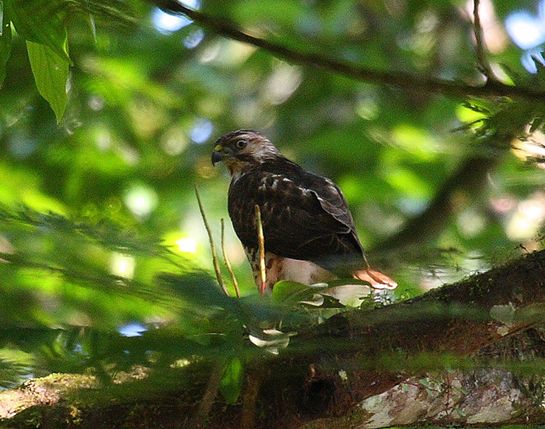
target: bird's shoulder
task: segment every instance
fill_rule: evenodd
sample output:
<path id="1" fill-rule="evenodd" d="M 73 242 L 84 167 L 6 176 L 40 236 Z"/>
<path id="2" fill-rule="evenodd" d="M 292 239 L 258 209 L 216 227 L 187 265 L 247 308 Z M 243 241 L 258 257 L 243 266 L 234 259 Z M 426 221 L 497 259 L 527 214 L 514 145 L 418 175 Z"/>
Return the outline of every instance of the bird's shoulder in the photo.
<path id="1" fill-rule="evenodd" d="M 340 191 L 333 181 L 327 178 L 307 171 L 297 164 L 283 157 L 278 157 L 278 159 L 267 161 L 250 170 L 231 183 L 231 187 L 244 190 L 250 192 L 252 191 L 270 193 L 278 193 L 293 192 L 297 190 L 304 195 L 309 196 L 311 192 L 317 196 L 328 199 L 339 195 Z"/>
<path id="2" fill-rule="evenodd" d="M 249 171 L 232 183 L 229 192 L 229 198 L 233 204 L 252 201 L 252 204 L 279 203 L 292 209 L 297 208 L 310 212 L 326 214 L 347 227 L 353 229 L 353 220 L 342 192 L 332 180 L 307 171 L 297 164 L 283 157 L 265 162 Z"/>

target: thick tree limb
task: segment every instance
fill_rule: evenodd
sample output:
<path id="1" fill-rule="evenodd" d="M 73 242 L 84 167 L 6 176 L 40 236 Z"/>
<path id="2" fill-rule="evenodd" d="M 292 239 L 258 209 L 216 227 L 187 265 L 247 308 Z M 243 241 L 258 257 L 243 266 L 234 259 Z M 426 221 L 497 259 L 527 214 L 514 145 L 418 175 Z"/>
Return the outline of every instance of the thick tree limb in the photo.
<path id="1" fill-rule="evenodd" d="M 408 220 L 401 230 L 375 246 L 376 251 L 386 251 L 416 244 L 429 242 L 434 239 L 441 233 L 453 214 L 460 212 L 470 203 L 476 200 L 485 188 L 487 175 L 501 163 L 504 157 L 499 154 L 495 156 L 473 156 L 463 161 L 460 165 L 447 179 L 439 189 L 424 211 L 413 218 Z"/>
<path id="2" fill-rule="evenodd" d="M 545 92 L 518 86 L 511 86 L 492 80 L 488 80 L 485 85 L 477 86 L 441 79 L 414 75 L 402 72 L 381 71 L 360 66 L 356 64 L 334 59 L 315 53 L 304 52 L 298 51 L 283 45 L 253 36 L 242 30 L 233 22 L 206 14 L 189 8 L 173 0 L 149 0 L 155 5 L 171 12 L 186 15 L 200 25 L 222 36 L 261 48 L 282 59 L 294 63 L 318 68 L 364 82 L 375 84 L 391 86 L 406 90 L 430 93 L 439 93 L 452 97 L 491 97 L 503 96 L 523 98 L 535 101 L 542 101 L 545 96 Z"/>
<path id="3" fill-rule="evenodd" d="M 545 251 L 541 251 L 452 285 L 435 290 L 415 299 L 375 310 L 349 312 L 338 315 L 319 326 L 295 337 L 285 353 L 265 360 L 252 362 L 240 404 L 228 406 L 218 397 L 211 407 L 207 422 L 209 428 L 239 428 L 242 420 L 255 422 L 255 427 L 266 428 L 326 427 L 334 422 L 336 427 L 377 427 L 376 407 L 377 395 L 387 392 L 384 396 L 399 401 L 417 394 L 420 388 L 404 391 L 401 383 L 411 383 L 411 377 L 426 375 L 430 369 L 465 368 L 463 358 L 543 321 L 545 301 Z M 78 411 L 79 427 L 96 429 L 100 423 L 122 427 L 130 417 L 131 422 L 153 421 L 166 427 L 187 427 L 191 415 L 200 411 L 200 398 L 208 392 L 209 371 L 202 362 L 176 376 L 186 378 L 192 389 L 164 394 L 159 398 L 142 400 L 131 406 L 98 405 Z M 395 422 L 423 420 L 403 420 L 400 413 L 408 413 L 413 402 L 405 402 L 405 407 L 388 409 L 388 418 Z M 444 359 L 434 358 L 439 353 L 455 356 L 444 365 Z M 440 392 L 437 397 L 429 398 L 430 409 L 445 394 Z M 463 376 L 458 372 L 452 374 L 452 379 L 464 384 Z M 536 413 L 533 421 L 544 423 L 543 413 Z M 461 417 L 457 421 L 472 424 L 471 416 Z M 255 413 L 248 412 L 248 404 L 255 404 Z M 0 410 L 6 406 L 0 393 Z M 66 414 L 70 412 L 69 404 L 63 403 Z M 426 365 L 422 365 L 422 356 L 428 356 Z M 426 413 L 421 412 L 414 415 L 425 417 Z M 375 402 L 365 400 L 376 396 Z M 147 417 L 138 418 L 139 411 Z M 130 427 L 147 427 L 139 424 Z M 418 408 L 426 402 L 419 401 Z M 489 390 L 482 388 L 483 395 Z"/>

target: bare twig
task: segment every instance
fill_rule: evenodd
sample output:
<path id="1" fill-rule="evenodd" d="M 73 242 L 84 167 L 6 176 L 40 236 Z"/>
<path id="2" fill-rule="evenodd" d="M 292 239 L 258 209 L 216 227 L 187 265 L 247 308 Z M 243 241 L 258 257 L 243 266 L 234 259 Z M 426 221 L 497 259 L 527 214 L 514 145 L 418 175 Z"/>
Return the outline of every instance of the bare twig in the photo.
<path id="1" fill-rule="evenodd" d="M 233 270 L 225 248 L 224 239 L 224 233 L 225 227 L 223 217 L 220 221 L 221 223 L 221 248 L 224 261 L 226 267 L 230 275 L 237 298 L 240 298 L 240 293 L 237 279 Z"/>
<path id="2" fill-rule="evenodd" d="M 227 290 L 222 277 L 220 268 L 218 260 L 212 235 L 204 210 L 198 189 L 195 184 L 195 194 L 198 202 L 199 208 L 203 221 L 206 230 L 208 235 L 209 241 L 212 257 L 215 274 L 219 285 L 225 294 L 226 296 L 230 296 Z"/>
<path id="3" fill-rule="evenodd" d="M 475 97 L 498 96 L 520 97 L 541 102 L 545 97 L 545 92 L 519 86 L 509 86 L 497 81 L 489 80 L 486 85 L 477 86 L 441 79 L 416 76 L 408 73 L 384 71 L 366 68 L 353 63 L 337 60 L 315 53 L 301 52 L 274 42 L 253 36 L 243 31 L 233 22 L 206 14 L 189 8 L 173 0 L 148 0 L 154 4 L 171 12 L 184 14 L 202 26 L 222 36 L 258 47 L 267 51 L 278 57 L 291 62 L 307 66 L 315 67 L 357 80 L 380 85 L 388 85 L 406 90 L 430 93 L 441 93 L 447 96 L 458 97 L 477 96 Z"/>
<path id="4" fill-rule="evenodd" d="M 266 279 L 265 256 L 265 250 L 263 229 L 260 208 L 256 203 L 255 208 L 255 213 L 257 233 L 258 243 L 259 270 L 260 278 L 260 293 L 263 294 L 266 288 Z"/>
<path id="5" fill-rule="evenodd" d="M 479 10 L 480 0 L 474 0 L 474 7 L 473 11 L 474 23 L 474 32 L 476 44 L 475 48 L 478 62 L 481 71 L 486 77 L 488 82 L 496 80 L 493 72 L 487 59 L 486 54 L 486 46 L 484 41 L 482 28 L 480 19 Z"/>

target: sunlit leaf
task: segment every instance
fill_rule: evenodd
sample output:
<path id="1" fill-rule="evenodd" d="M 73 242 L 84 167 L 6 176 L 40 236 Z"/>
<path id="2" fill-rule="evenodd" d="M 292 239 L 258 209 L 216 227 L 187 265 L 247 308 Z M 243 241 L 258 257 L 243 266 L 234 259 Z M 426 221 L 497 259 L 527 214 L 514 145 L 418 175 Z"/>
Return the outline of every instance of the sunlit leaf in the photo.
<path id="1" fill-rule="evenodd" d="M 67 84 L 69 73 L 69 64 L 67 60 L 59 56 L 49 47 L 39 43 L 27 41 L 27 50 L 32 70 L 39 93 L 47 100 L 55 114 L 58 123 L 62 120 L 68 99 L 67 88 Z"/>
<path id="2" fill-rule="evenodd" d="M 342 284 L 344 285 L 332 286 L 321 292 L 322 294 L 333 298 L 343 305 L 346 306 L 357 307 L 361 304 L 363 300 L 371 296 L 371 291 L 370 286 L 358 284 Z"/>
<path id="3" fill-rule="evenodd" d="M 66 30 L 60 15 L 62 8 L 62 3 L 58 0 L 53 0 L 45 2 L 38 0 L 5 0 L 8 7 L 9 17 L 13 22 L 18 33 L 28 41 L 45 45 L 65 61 L 70 62 L 67 48 L 66 35 Z"/>
<path id="4" fill-rule="evenodd" d="M 228 404 L 233 404 L 236 402 L 240 395 L 243 379 L 243 366 L 241 361 L 237 356 L 228 362 L 225 367 L 220 382 L 220 391 Z"/>
<path id="5" fill-rule="evenodd" d="M 306 299 L 312 300 L 312 297 L 315 293 L 317 291 L 304 284 L 296 282 L 284 280 L 281 280 L 274 285 L 272 296 L 273 302 L 284 304 L 294 304 Z"/>

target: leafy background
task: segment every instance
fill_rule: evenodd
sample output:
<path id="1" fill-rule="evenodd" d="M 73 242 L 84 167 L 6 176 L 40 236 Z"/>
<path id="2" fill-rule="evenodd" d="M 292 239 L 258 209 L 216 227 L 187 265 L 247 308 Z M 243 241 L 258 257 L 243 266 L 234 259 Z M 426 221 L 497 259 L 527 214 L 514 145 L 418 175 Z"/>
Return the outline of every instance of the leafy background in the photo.
<path id="1" fill-rule="evenodd" d="M 543 103 L 515 98 L 446 97 L 438 93 L 373 85 L 303 65 L 290 64 L 256 48 L 220 36 L 181 16 L 173 16 L 146 2 L 83 0 L 65 1 L 3 0 L 0 45 L 0 78 L 5 76 L 0 93 L 0 272 L 0 385 L 11 388 L 26 378 L 57 372 L 90 372 L 108 381 L 138 365 L 155 371 L 189 364 L 195 356 L 218 359 L 224 375 L 221 388 L 227 401 L 236 401 L 244 362 L 285 346 L 296 329 L 320 322 L 339 308 L 293 307 L 293 289 L 284 290 L 273 302 L 258 299 L 242 249 L 227 221 L 225 245 L 245 298 L 238 300 L 223 296 L 214 282 L 207 237 L 193 192 L 197 184 L 218 246 L 220 242 L 220 218 L 226 218 L 227 173 L 209 163 L 214 140 L 223 133 L 240 127 L 262 130 L 290 158 L 312 171 L 333 178 L 343 189 L 372 262 L 390 274 L 401 284 L 394 294 L 379 300 L 407 298 L 543 246 L 540 235 L 545 217 Z M 404 71 L 418 77 L 440 77 L 468 86 L 484 84 L 473 45 L 472 2 L 456 1 L 235 1 L 194 0 L 185 4 L 217 17 L 235 22 L 250 33 L 291 48 L 390 72 Z M 543 88 L 539 47 L 545 38 L 522 42 L 515 21 L 525 18 L 525 25 L 538 25 L 543 8 L 534 1 L 504 2 L 482 1 L 481 17 L 491 68 L 500 81 L 517 86 Z M 426 212 L 429 220 L 408 229 L 403 227 Z M 425 210 L 442 195 L 447 203 Z M 257 349 L 247 340 L 248 334 L 265 349 Z M 290 301 L 289 311 L 278 303 Z"/>

